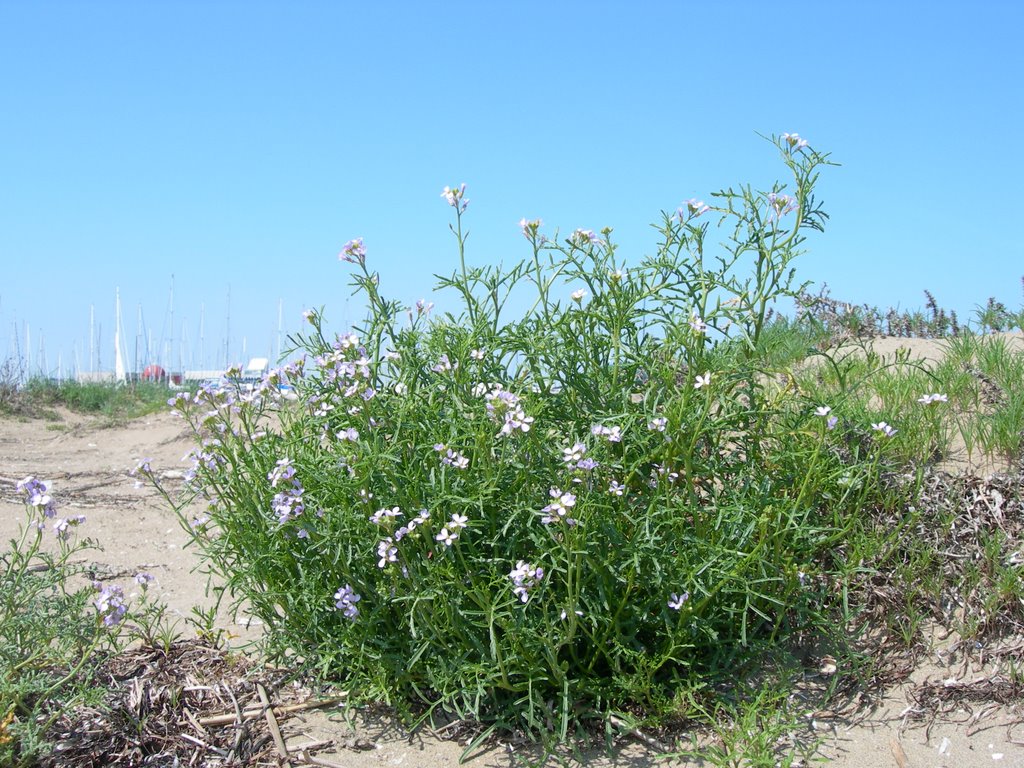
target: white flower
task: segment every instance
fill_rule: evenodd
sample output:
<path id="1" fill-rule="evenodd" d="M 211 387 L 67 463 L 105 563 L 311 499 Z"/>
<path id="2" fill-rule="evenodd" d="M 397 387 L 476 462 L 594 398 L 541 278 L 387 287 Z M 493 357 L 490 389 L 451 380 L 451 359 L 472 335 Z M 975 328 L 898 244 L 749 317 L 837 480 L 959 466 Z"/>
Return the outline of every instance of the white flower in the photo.
<path id="1" fill-rule="evenodd" d="M 571 293 L 571 299 L 577 303 L 581 303 L 586 295 L 586 291 L 581 288 Z"/>
<path id="2" fill-rule="evenodd" d="M 648 423 L 648 429 L 654 431 L 665 432 L 667 424 L 667 418 L 663 417 L 659 417 Z"/>
<path id="3" fill-rule="evenodd" d="M 453 545 L 454 541 L 458 539 L 458 532 L 454 529 L 451 533 L 445 526 L 435 538 L 435 540 L 443 544 L 447 547 L 451 547 Z"/>
<path id="4" fill-rule="evenodd" d="M 828 406 L 820 406 L 815 409 L 814 414 L 820 417 L 827 417 L 831 412 L 831 408 Z"/>
<path id="5" fill-rule="evenodd" d="M 701 389 L 702 387 L 709 386 L 711 380 L 711 376 L 710 372 L 706 372 L 703 376 L 698 375 L 695 380 L 694 387 L 696 389 Z"/>
<path id="6" fill-rule="evenodd" d="M 882 433 L 887 437 L 893 437 L 898 431 L 882 420 L 882 422 L 872 423 L 871 428 Z"/>

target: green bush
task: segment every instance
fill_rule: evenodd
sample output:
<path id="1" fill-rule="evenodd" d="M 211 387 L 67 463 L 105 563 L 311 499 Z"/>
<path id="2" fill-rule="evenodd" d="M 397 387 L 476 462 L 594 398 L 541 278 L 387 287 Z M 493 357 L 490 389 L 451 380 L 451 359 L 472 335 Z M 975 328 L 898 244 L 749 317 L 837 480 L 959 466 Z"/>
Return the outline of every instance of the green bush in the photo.
<path id="1" fill-rule="evenodd" d="M 819 169 L 829 161 L 795 136 L 774 139 L 793 182 L 762 192 L 747 186 L 716 193 L 713 207 L 693 199 L 661 219 L 658 252 L 627 270 L 607 229 L 546 238 L 538 221 L 520 222 L 533 256 L 509 269 L 465 267 L 465 187 L 445 190 L 460 254 L 460 270 L 439 283 L 459 294 L 464 310 L 439 316 L 422 302 L 411 308 L 383 298 L 361 239 L 348 242 L 340 258 L 355 265 L 354 284 L 370 308 L 358 333 L 328 337 L 319 312 L 309 314 L 312 331 L 293 340 L 303 355 L 250 392 L 239 384 L 178 396 L 171 402 L 197 435 L 192 487 L 209 505 L 203 516 L 187 521 L 207 564 L 266 627 L 269 650 L 352 687 L 357 694 L 419 712 L 437 707 L 544 738 L 563 738 L 581 723 L 628 711 L 655 720 L 679 713 L 678 691 L 731 677 L 765 645 L 833 626 L 837 610 L 828 567 L 860 509 L 881 499 L 877 468 L 888 452 L 885 434 L 835 427 L 828 410 L 781 386 L 767 365 L 767 321 L 775 301 L 798 293 L 792 264 L 808 230 L 822 230 L 826 217 L 811 195 Z M 501 316 L 507 300 L 520 303 L 529 292 L 533 305 L 516 320 Z M 728 238 L 712 257 L 709 232 Z"/>
<path id="2" fill-rule="evenodd" d="M 58 518 L 47 485 L 32 476 L 18 482 L 16 491 L 24 495 L 29 515 L 19 534 L 0 555 L 0 765 L 29 766 L 47 752 L 46 731 L 63 712 L 95 697 L 94 674 L 102 654 L 116 647 L 117 631 L 110 631 L 123 619 L 126 609 L 120 587 L 75 586 L 73 577 L 81 573 L 81 566 L 75 565 L 74 555 L 93 547 L 89 540 L 73 541 L 71 532 L 85 521 L 81 515 Z M 52 535 L 56 540 L 56 547 L 45 546 L 45 537 Z"/>

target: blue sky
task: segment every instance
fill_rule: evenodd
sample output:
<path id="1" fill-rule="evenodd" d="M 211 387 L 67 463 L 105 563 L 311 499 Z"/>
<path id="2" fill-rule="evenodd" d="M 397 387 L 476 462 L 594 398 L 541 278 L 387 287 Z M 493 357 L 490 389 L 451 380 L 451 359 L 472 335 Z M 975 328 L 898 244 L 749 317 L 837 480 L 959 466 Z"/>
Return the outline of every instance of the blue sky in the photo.
<path id="1" fill-rule="evenodd" d="M 337 251 L 350 237 L 363 237 L 385 294 L 410 303 L 423 296 L 454 307 L 454 297 L 431 296 L 434 272 L 451 273 L 458 261 L 440 189 L 447 184 L 468 183 L 469 263 L 510 263 L 529 254 L 516 222 L 540 216 L 548 231 L 613 226 L 621 255 L 634 262 L 655 248 L 651 223 L 685 199 L 745 181 L 766 188 L 785 171 L 759 134 L 798 132 L 843 166 L 825 171 L 818 191 L 833 219 L 796 265 L 803 278 L 830 285 L 838 298 L 918 308 L 928 287 L 940 303 L 966 313 L 992 295 L 1019 308 L 1024 251 L 1019 232 L 1020 183 L 1024 176 L 1024 56 L 1017 36 L 1024 27 L 1024 4 L 928 2 L 508 3 L 0 2 L 0 353 L 10 359 L 30 328 L 33 367 L 45 352 L 47 368 L 89 369 L 89 307 L 94 307 L 104 367 L 111 367 L 115 288 L 120 288 L 129 356 L 135 347 L 139 307 L 155 348 L 170 343 L 194 365 L 222 366 L 226 359 L 276 352 L 279 305 L 285 332 L 300 328 L 302 309 L 324 305 L 333 330 L 362 316 Z M 204 361 L 198 361 L 200 313 L 205 316 Z"/>

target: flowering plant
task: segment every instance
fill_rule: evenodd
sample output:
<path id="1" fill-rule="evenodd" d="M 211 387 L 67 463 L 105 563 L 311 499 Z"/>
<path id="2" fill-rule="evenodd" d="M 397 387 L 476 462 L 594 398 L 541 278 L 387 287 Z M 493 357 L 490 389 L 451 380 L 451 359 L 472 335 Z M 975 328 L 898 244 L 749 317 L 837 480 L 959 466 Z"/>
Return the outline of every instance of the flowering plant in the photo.
<path id="1" fill-rule="evenodd" d="M 363 695 L 410 707 L 445 708 L 564 739 L 572 723 L 639 707 L 652 717 L 671 713 L 674 686 L 696 675 L 728 674 L 742 650 L 821 620 L 808 606 L 820 599 L 807 576 L 841 534 L 842 512 L 862 502 L 871 484 L 840 488 L 812 413 L 789 419 L 759 365 L 759 342 L 773 303 L 799 290 L 791 266 L 807 230 L 820 230 L 827 216 L 813 203 L 812 188 L 827 159 L 794 134 L 773 140 L 792 175 L 792 187 L 727 189 L 663 215 L 658 253 L 627 267 L 609 230 L 543 235 L 541 220 L 519 221 L 533 254 L 512 268 L 467 268 L 462 218 L 469 214 L 465 185 L 446 187 L 441 196 L 453 210 L 460 269 L 439 284 L 458 293 L 463 311 L 434 317 L 423 301 L 410 308 L 382 296 L 371 250 L 361 239 L 348 242 L 342 253 L 369 308 L 366 320 L 350 333 L 329 335 L 321 311 L 307 316 L 312 330 L 293 338 L 299 357 L 251 392 L 236 383 L 177 398 L 171 403 L 197 434 L 191 490 L 207 507 L 201 516 L 183 515 L 208 565 L 267 627 L 268 648 L 347 683 Z M 506 301 L 516 289 L 531 286 L 535 299 L 518 319 L 505 318 Z M 723 254 L 708 258 L 707 237 L 715 217 L 728 238 Z M 753 258 L 753 274 L 736 273 Z"/>

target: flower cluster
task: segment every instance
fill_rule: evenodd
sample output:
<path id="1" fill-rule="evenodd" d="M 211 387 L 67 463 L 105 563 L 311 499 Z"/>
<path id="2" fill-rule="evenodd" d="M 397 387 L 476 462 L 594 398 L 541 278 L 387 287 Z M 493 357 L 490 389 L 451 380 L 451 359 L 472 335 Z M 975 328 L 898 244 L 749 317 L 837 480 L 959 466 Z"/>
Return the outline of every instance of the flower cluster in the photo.
<path id="1" fill-rule="evenodd" d="M 827 406 L 819 406 L 814 410 L 814 415 L 826 419 L 826 428 L 829 430 L 833 430 L 838 422 L 838 417 L 831 415 L 831 407 Z"/>
<path id="2" fill-rule="evenodd" d="M 513 592 L 522 603 L 528 602 L 530 590 L 534 588 L 540 581 L 543 577 L 544 573 L 543 568 L 534 566 L 520 559 L 514 568 L 508 574 L 513 583 Z"/>
<path id="3" fill-rule="evenodd" d="M 467 527 L 468 516 L 454 513 L 448 522 L 434 538 L 437 541 L 441 543 L 446 547 L 451 547 L 458 538 L 461 530 Z"/>
<path id="4" fill-rule="evenodd" d="M 434 444 L 434 450 L 445 455 L 441 459 L 442 464 L 463 470 L 469 467 L 469 459 L 460 452 L 452 450 L 442 443 Z"/>
<path id="5" fill-rule="evenodd" d="M 430 512 L 425 509 L 421 509 L 416 517 L 412 518 L 407 524 L 402 526 L 395 531 L 394 540 L 396 543 L 400 541 L 419 527 L 427 523 L 430 517 Z"/>
<path id="6" fill-rule="evenodd" d="M 359 614 L 356 604 L 361 600 L 361 596 L 354 591 L 350 584 L 346 584 L 335 593 L 334 597 L 336 609 L 341 611 L 345 617 L 351 620 L 355 620 Z"/>
<path id="7" fill-rule="evenodd" d="M 519 226 L 524 236 L 532 242 L 536 240 L 540 243 L 545 243 L 548 239 L 542 235 L 538 236 L 539 229 L 543 223 L 541 219 L 528 220 L 524 217 L 519 221 Z"/>
<path id="8" fill-rule="evenodd" d="M 459 365 L 458 362 L 451 362 L 447 354 L 441 354 L 438 363 L 432 367 L 432 371 L 439 373 L 446 373 L 458 369 Z"/>
<path id="9" fill-rule="evenodd" d="M 48 484 L 32 476 L 27 476 L 16 483 L 16 490 L 25 495 L 26 503 L 40 512 L 47 518 L 53 518 L 55 514 L 55 504 L 49 493 Z"/>
<path id="10" fill-rule="evenodd" d="M 465 198 L 466 184 L 464 183 L 456 188 L 444 187 L 441 195 L 451 207 L 454 207 L 460 213 L 465 211 L 469 203 L 469 199 Z"/>
<path id="11" fill-rule="evenodd" d="M 563 520 L 568 525 L 572 526 L 577 524 L 576 520 L 568 516 L 568 511 L 576 505 L 577 498 L 574 494 L 567 492 L 563 492 L 560 488 L 552 487 L 549 491 L 549 496 L 554 500 L 540 511 L 547 513 L 541 518 L 541 522 L 546 525 L 559 520 Z"/>
<path id="12" fill-rule="evenodd" d="M 874 423 L 870 424 L 872 429 L 881 433 L 890 438 L 894 436 L 898 431 L 886 422 L 882 421 L 882 422 Z"/>
<path id="13" fill-rule="evenodd" d="M 397 555 L 398 551 L 394 541 L 391 537 L 387 537 L 379 542 L 377 551 L 378 561 L 377 567 L 382 569 L 386 567 L 388 563 L 397 562 Z"/>
<path id="14" fill-rule="evenodd" d="M 295 470 L 290 461 L 287 457 L 277 461 L 274 469 L 269 472 L 267 476 L 272 488 L 276 488 L 280 484 L 290 481 L 291 487 L 280 491 L 275 495 L 272 501 L 272 508 L 277 515 L 279 524 L 283 525 L 290 519 L 297 517 L 304 511 L 305 507 L 303 500 L 304 489 L 301 483 L 295 476 Z"/>
<path id="15" fill-rule="evenodd" d="M 394 519 L 403 515 L 398 506 L 396 506 L 390 509 L 386 508 L 380 509 L 373 513 L 369 518 L 370 521 L 378 525 L 384 524 L 389 519 Z"/>
<path id="16" fill-rule="evenodd" d="M 690 596 L 688 592 L 684 592 L 681 594 L 672 593 L 668 602 L 668 607 L 674 610 L 679 611 L 689 599 Z"/>
<path id="17" fill-rule="evenodd" d="M 93 602 L 105 626 L 110 627 L 117 625 L 123 618 L 127 611 L 127 606 L 124 601 L 124 595 L 123 588 L 117 585 L 104 586 L 97 581 L 92 585 L 101 593 Z"/>
<path id="18" fill-rule="evenodd" d="M 605 438 L 610 442 L 619 443 L 622 439 L 622 432 L 620 426 L 614 426 L 610 427 L 598 424 L 594 424 L 591 428 L 591 434 L 597 437 L 601 437 Z"/>
<path id="19" fill-rule="evenodd" d="M 777 218 L 788 214 L 795 210 L 798 206 L 798 202 L 796 198 L 789 195 L 772 192 L 767 195 L 767 200 L 774 213 L 772 217 Z"/>
<path id="20" fill-rule="evenodd" d="M 787 144 L 792 149 L 800 150 L 805 148 L 808 146 L 808 142 L 800 137 L 798 133 L 783 133 L 782 138 Z"/>
<path id="21" fill-rule="evenodd" d="M 70 529 L 84 523 L 86 519 L 84 515 L 78 515 L 67 518 L 61 518 L 56 520 L 53 525 L 54 531 L 58 539 L 67 540 L 71 533 Z"/>
<path id="22" fill-rule="evenodd" d="M 366 250 L 364 243 L 363 238 L 356 238 L 345 243 L 339 256 L 340 260 L 356 264 L 362 266 L 365 264 Z"/>
<path id="23" fill-rule="evenodd" d="M 684 222 L 688 219 L 698 217 L 709 211 L 710 207 L 706 205 L 704 201 L 696 198 L 690 198 L 683 203 L 677 210 L 677 216 L 680 221 Z"/>
<path id="24" fill-rule="evenodd" d="M 498 436 L 507 436 L 518 430 L 525 433 L 529 431 L 534 421 L 533 417 L 527 416 L 520 403 L 520 398 L 512 393 L 502 389 L 499 385 L 486 395 L 487 402 L 486 407 L 488 413 L 494 420 L 503 423 Z"/>

